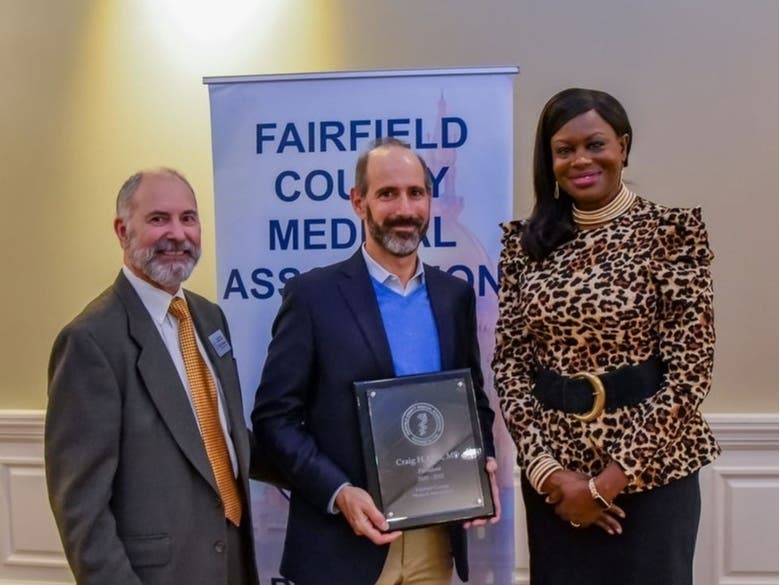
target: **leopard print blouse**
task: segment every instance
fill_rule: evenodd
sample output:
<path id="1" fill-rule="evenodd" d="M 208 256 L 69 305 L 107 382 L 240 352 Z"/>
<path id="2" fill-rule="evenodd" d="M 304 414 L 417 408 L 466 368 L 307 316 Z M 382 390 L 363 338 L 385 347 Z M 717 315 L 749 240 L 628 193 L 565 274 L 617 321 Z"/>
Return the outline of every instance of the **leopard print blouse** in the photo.
<path id="1" fill-rule="evenodd" d="M 630 480 L 625 492 L 640 492 L 685 476 L 714 460 L 721 451 L 698 408 L 710 389 L 714 350 L 713 298 L 710 268 L 712 257 L 700 209 L 667 208 L 638 197 L 630 210 L 606 225 L 578 232 L 574 239 L 561 245 L 540 262 L 529 258 L 522 249 L 521 237 L 526 221 L 504 223 L 503 249 L 500 261 L 501 280 L 494 360 L 495 384 L 507 425 L 517 446 L 519 463 L 528 474 L 533 466 L 552 457 L 566 468 L 595 476 L 612 460 L 618 462 Z M 598 374 L 646 360 L 658 354 L 668 366 L 660 392 L 636 405 L 604 413 L 593 422 L 583 423 L 560 411 L 543 409 L 531 393 L 537 367 L 569 375 L 583 371 Z"/>

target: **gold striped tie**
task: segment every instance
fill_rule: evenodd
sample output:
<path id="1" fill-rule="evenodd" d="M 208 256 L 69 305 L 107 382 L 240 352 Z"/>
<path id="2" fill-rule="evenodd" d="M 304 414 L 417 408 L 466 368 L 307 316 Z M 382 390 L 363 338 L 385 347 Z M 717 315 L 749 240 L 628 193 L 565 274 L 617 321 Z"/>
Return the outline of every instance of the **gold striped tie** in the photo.
<path id="1" fill-rule="evenodd" d="M 197 346 L 192 320 L 185 300 L 177 297 L 172 300 L 169 311 L 178 321 L 179 325 L 178 329 L 181 351 L 189 383 L 192 400 L 197 416 L 204 444 L 224 506 L 226 518 L 237 526 L 240 524 L 242 508 L 238 487 L 233 471 L 225 439 L 219 419 L 216 384 Z"/>

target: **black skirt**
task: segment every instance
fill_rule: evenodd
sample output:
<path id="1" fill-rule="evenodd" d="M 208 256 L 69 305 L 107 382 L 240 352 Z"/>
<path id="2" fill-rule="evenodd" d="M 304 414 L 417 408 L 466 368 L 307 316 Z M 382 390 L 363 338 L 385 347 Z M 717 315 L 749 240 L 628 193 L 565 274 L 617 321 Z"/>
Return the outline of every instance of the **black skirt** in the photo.
<path id="1" fill-rule="evenodd" d="M 554 506 L 544 503 L 544 497 L 537 494 L 523 477 L 522 488 L 526 512 L 530 559 L 530 585 L 693 585 L 693 559 L 701 505 L 698 471 L 688 476 L 664 486 L 636 494 L 621 494 L 615 501 L 627 514 L 621 522 L 623 534 L 610 535 L 599 527 L 575 528 L 554 513 Z"/>

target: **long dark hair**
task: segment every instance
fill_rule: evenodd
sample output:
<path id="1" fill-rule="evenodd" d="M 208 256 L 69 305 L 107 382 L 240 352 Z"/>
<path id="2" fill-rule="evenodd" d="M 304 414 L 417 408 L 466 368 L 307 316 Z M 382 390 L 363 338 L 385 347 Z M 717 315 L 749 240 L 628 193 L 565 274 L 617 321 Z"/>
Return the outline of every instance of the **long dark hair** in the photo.
<path id="1" fill-rule="evenodd" d="M 551 137 L 564 125 L 572 119 L 591 110 L 596 111 L 612 128 L 618 136 L 628 135 L 625 163 L 628 167 L 628 156 L 631 148 L 633 133 L 628 117 L 622 105 L 612 96 L 602 91 L 579 88 L 572 88 L 561 91 L 551 98 L 543 109 L 538 122 L 534 152 L 534 180 L 535 204 L 527 226 L 522 235 L 523 249 L 534 259 L 541 260 L 560 244 L 573 238 L 575 231 L 571 210 L 572 199 L 562 189 L 557 200 L 554 196 L 556 182 L 552 166 Z"/>

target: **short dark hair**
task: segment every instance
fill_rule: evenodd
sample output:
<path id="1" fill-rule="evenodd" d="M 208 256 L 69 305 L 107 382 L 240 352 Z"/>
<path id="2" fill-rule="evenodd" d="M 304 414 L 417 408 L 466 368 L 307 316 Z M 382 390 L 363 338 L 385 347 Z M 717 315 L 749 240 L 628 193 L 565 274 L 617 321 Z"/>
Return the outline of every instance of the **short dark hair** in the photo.
<path id="1" fill-rule="evenodd" d="M 410 144 L 393 137 L 383 137 L 375 140 L 371 145 L 369 149 L 363 152 L 357 160 L 355 172 L 355 188 L 361 197 L 365 197 L 368 190 L 367 170 L 368 162 L 371 153 L 378 149 L 395 147 L 407 149 L 413 152 L 419 161 L 423 171 L 426 191 L 431 194 L 432 188 L 432 180 L 427 165 L 422 157 L 411 149 Z"/>
<path id="2" fill-rule="evenodd" d="M 533 176 L 535 204 L 522 238 L 524 250 L 534 259 L 545 258 L 555 247 L 575 236 L 575 227 L 571 216 L 572 200 L 564 195 L 558 199 L 554 197 L 556 182 L 552 165 L 551 137 L 563 126 L 573 118 L 592 110 L 609 124 L 618 136 L 627 135 L 627 140 L 624 166 L 628 166 L 628 156 L 632 146 L 633 131 L 626 112 L 618 100 L 606 92 L 591 89 L 569 88 L 553 96 L 544 107 L 538 122 L 535 141 L 533 164 Z"/>
<path id="3" fill-rule="evenodd" d="M 116 200 L 116 215 L 123 221 L 127 221 L 132 210 L 133 201 L 133 197 L 138 189 L 144 177 L 151 174 L 166 174 L 174 176 L 183 182 L 194 195 L 194 190 L 188 180 L 179 172 L 174 169 L 166 167 L 157 168 L 139 171 L 130 176 L 123 184 L 118 192 Z"/>

